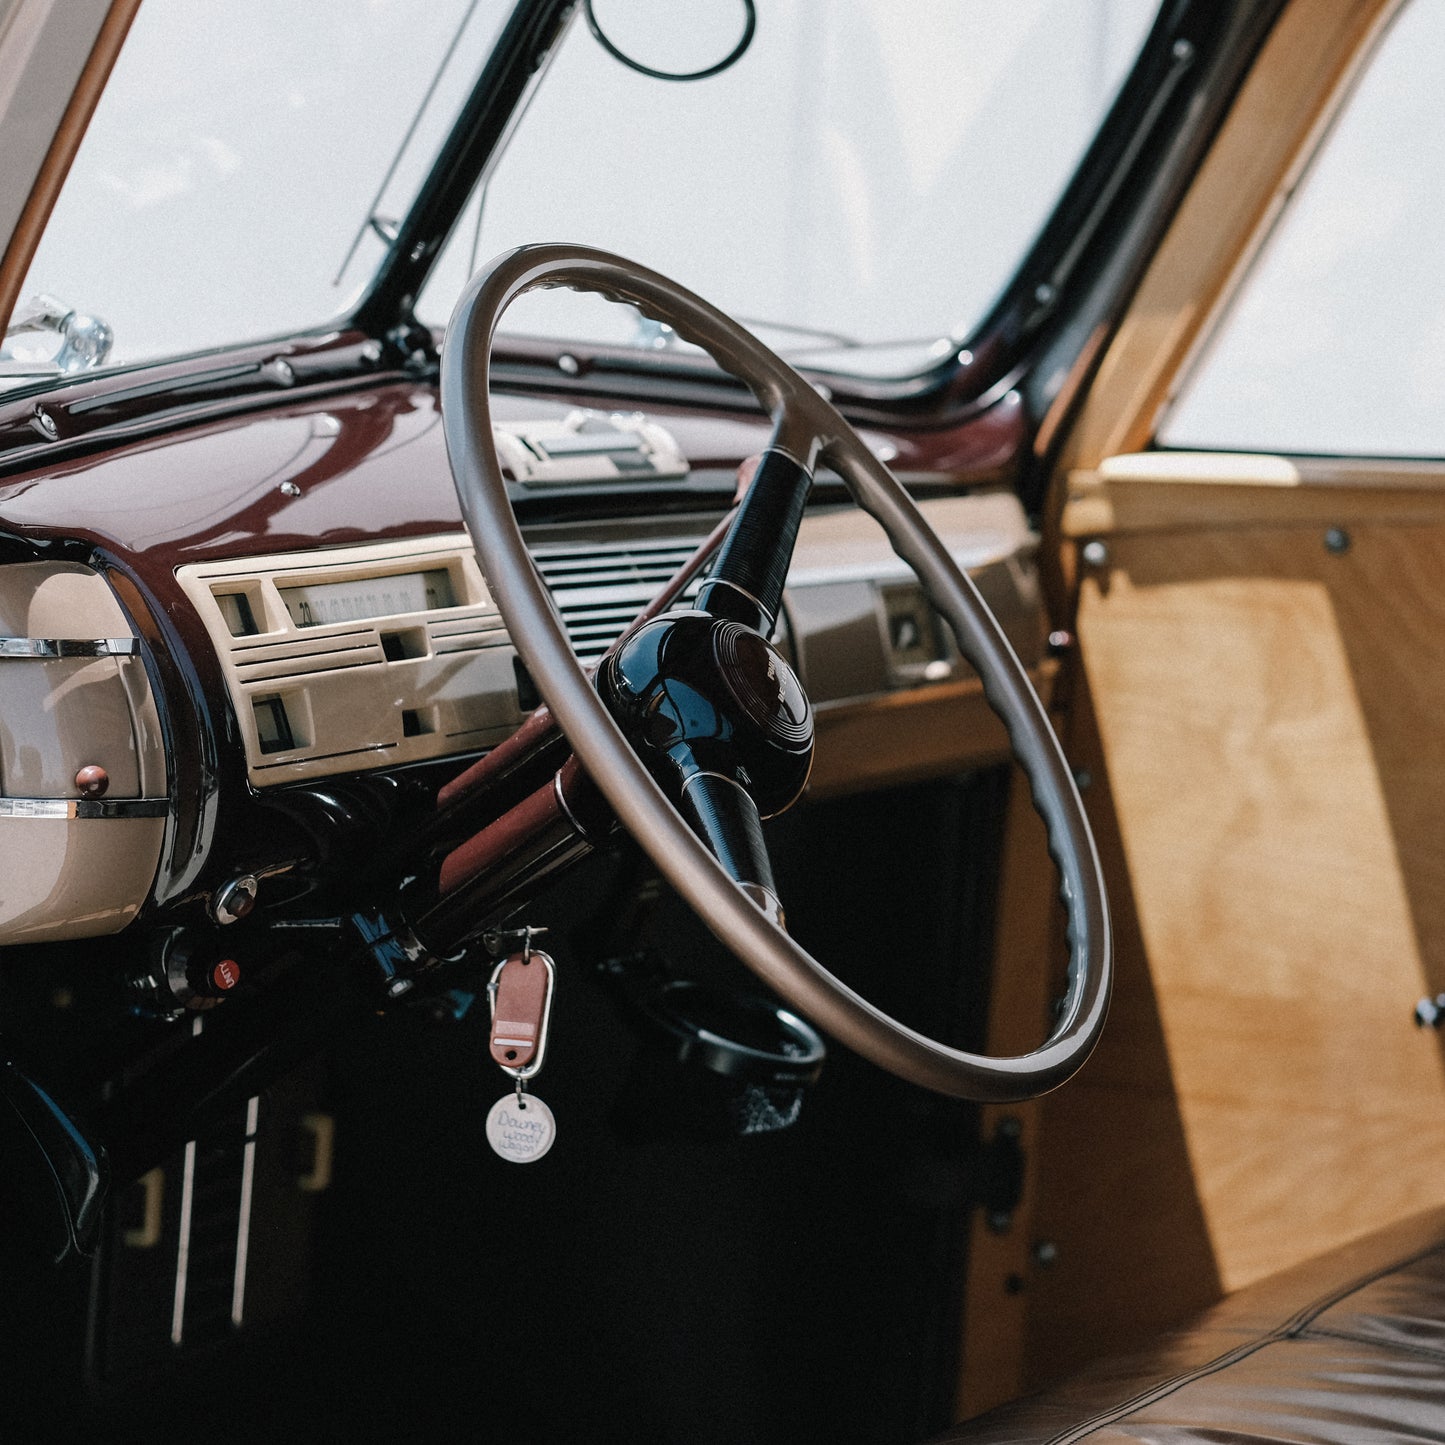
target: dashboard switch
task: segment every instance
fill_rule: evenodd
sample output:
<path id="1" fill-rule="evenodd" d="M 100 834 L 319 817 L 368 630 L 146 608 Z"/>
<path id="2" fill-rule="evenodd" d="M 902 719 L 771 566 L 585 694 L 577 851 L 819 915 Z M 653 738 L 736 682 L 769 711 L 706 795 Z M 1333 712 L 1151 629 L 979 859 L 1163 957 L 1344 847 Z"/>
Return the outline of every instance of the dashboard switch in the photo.
<path id="1" fill-rule="evenodd" d="M 226 926 L 248 917 L 255 907 L 258 891 L 258 880 L 253 874 L 243 874 L 230 880 L 219 888 L 213 898 L 212 914 L 216 922 Z"/>
<path id="2" fill-rule="evenodd" d="M 98 798 L 104 795 L 108 789 L 110 781 L 107 771 L 99 765 L 89 764 L 80 768 L 75 776 L 75 786 L 85 798 Z"/>
<path id="3" fill-rule="evenodd" d="M 212 968 L 210 976 L 212 987 L 218 992 L 227 992 L 240 982 L 240 967 L 233 959 L 223 959 Z"/>
<path id="4" fill-rule="evenodd" d="M 242 969 L 236 959 L 228 956 L 216 959 L 214 953 L 207 958 L 203 949 L 179 961 L 184 962 L 184 991 L 189 990 L 190 1000 L 187 1006 L 193 1008 L 210 1006 L 232 992 L 241 983 Z"/>

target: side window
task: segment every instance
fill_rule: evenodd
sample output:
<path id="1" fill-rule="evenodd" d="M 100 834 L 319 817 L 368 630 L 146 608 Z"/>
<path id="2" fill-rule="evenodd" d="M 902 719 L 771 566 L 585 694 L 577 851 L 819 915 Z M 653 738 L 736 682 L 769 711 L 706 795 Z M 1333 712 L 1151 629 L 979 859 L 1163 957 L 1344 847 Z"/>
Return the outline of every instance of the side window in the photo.
<path id="1" fill-rule="evenodd" d="M 1200 357 L 1158 432 L 1163 446 L 1320 454 L 1445 458 L 1445 105 L 1441 104 L 1439 74 L 1445 55 L 1445 0 L 1413 0 L 1392 22 L 1238 294 L 1212 344 Z"/>

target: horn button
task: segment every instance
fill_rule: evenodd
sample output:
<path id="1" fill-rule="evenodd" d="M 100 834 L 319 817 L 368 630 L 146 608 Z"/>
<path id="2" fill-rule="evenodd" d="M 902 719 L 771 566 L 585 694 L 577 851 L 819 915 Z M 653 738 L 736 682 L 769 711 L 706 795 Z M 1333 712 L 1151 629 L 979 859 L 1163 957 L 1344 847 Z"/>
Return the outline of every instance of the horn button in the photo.
<path id="1" fill-rule="evenodd" d="M 675 797 L 691 776 L 707 772 L 720 774 L 745 786 L 764 817 L 784 811 L 801 793 L 811 768 L 813 741 L 812 709 L 799 679 L 775 647 L 754 630 L 729 619 L 690 611 L 666 614 L 640 627 L 605 662 L 598 676 L 599 691 L 622 730 L 664 789 Z"/>

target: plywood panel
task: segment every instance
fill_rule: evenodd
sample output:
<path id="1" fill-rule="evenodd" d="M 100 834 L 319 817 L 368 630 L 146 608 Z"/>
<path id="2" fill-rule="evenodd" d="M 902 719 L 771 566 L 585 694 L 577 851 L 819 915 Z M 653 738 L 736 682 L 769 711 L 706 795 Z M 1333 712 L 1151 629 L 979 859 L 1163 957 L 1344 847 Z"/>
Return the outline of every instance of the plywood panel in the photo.
<path id="1" fill-rule="evenodd" d="M 1007 1120 L 1018 1126 L 1026 1163 L 1022 1197 L 1006 1229 L 1000 1230 L 979 1210 L 972 1211 L 957 1410 L 959 1418 L 971 1416 L 1017 1396 L 1024 1387 L 1028 1274 L 1034 1237 L 1033 1217 L 1038 1157 L 1038 1102 L 1020 1105 L 984 1107 L 980 1123 L 983 1138 L 991 1138 Z M 1037 1047 L 1047 1035 L 1054 971 L 1057 874 L 1048 856 L 1046 832 L 1031 805 L 1026 782 L 1016 768 L 1011 783 L 1000 886 L 987 1036 L 988 1051 L 994 1055 L 1018 1054 Z"/>
<path id="2" fill-rule="evenodd" d="M 1445 731 L 1445 527 L 1369 524 L 1354 529 L 1347 554 L 1329 554 L 1314 526 L 1112 539 L 1110 564 L 1084 577 L 1078 624 L 1139 923 L 1203 1220 L 1222 1286 L 1230 1290 L 1445 1197 L 1445 1079 L 1438 1038 L 1415 1032 L 1409 1016 L 1416 997 L 1445 984 Z"/>
<path id="3" fill-rule="evenodd" d="M 1312 524 L 1320 528 L 1376 522 L 1429 524 L 1445 522 L 1445 468 L 1439 463 L 1352 463 L 1185 453 L 1191 467 L 1167 465 L 1185 457 L 1168 453 L 1147 453 L 1111 459 L 1098 469 L 1071 474 L 1059 527 L 1066 537 L 1088 537 L 1106 534 Z M 1211 466 L 1220 469 L 1212 478 L 1198 468 Z M 1150 464 L 1124 467 L 1123 462 Z"/>
<path id="4" fill-rule="evenodd" d="M 1010 751 L 1006 731 L 982 694 L 982 685 L 974 678 L 910 689 L 859 700 L 826 701 L 815 705 L 815 754 L 808 786 L 810 796 L 817 797 L 915 781 L 1007 760 Z M 1035 688 L 1047 704 L 1058 666 L 1051 658 L 1028 670 Z"/>
<path id="5" fill-rule="evenodd" d="M 1067 753 L 1085 785 L 1082 794 L 1103 862 L 1114 930 L 1116 973 L 1108 1023 L 1098 1049 L 1075 1080 L 1039 1101 L 1033 1234 L 1053 1250 L 1048 1268 L 1031 1259 L 1026 1277 L 1027 1323 L 1024 1387 L 1035 1390 L 1093 1358 L 1137 1348 L 1221 1297 L 1222 1287 L 1195 1181 L 1154 985 L 1142 941 L 1108 776 L 1087 687 L 1073 679 L 1074 700 L 1064 737 Z"/>

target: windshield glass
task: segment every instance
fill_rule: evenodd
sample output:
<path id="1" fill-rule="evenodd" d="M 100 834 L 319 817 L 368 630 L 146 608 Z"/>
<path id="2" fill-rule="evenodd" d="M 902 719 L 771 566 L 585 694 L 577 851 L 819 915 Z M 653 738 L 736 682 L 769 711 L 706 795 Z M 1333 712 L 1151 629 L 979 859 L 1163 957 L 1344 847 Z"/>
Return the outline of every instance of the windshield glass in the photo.
<path id="1" fill-rule="evenodd" d="M 755 41 L 734 67 L 708 80 L 669 84 L 629 71 L 576 22 L 487 185 L 471 198 L 417 307 L 422 321 L 442 326 L 469 272 L 500 250 L 528 241 L 568 240 L 603 246 L 665 271 L 750 323 L 778 349 L 836 370 L 888 376 L 920 369 L 970 331 L 1013 271 L 1080 158 L 1144 38 L 1156 0 L 969 0 L 759 0 Z M 169 356 L 311 329 L 345 315 L 365 290 L 508 12 L 509 0 L 254 0 L 245 6 L 145 0 L 22 290 L 100 319 L 115 336 L 109 365 Z M 521 334 L 656 348 L 670 343 L 626 309 L 572 294 L 523 300 L 506 324 Z M 663 55 L 738 34 L 739 0 L 633 0 L 596 7 Z M 53 358 L 56 337 L 12 335 L 4 358 Z"/>
<path id="2" fill-rule="evenodd" d="M 40 294 L 101 319 L 114 334 L 111 365 L 174 355 L 307 330 L 344 314 L 361 294 L 385 254 L 391 224 L 404 215 L 512 5 L 508 0 L 247 0 L 240 5 L 192 0 L 143 0 L 21 290 L 22 303 Z M 54 354 L 56 338 L 35 332 L 11 339 L 6 354 L 21 361 Z"/>

